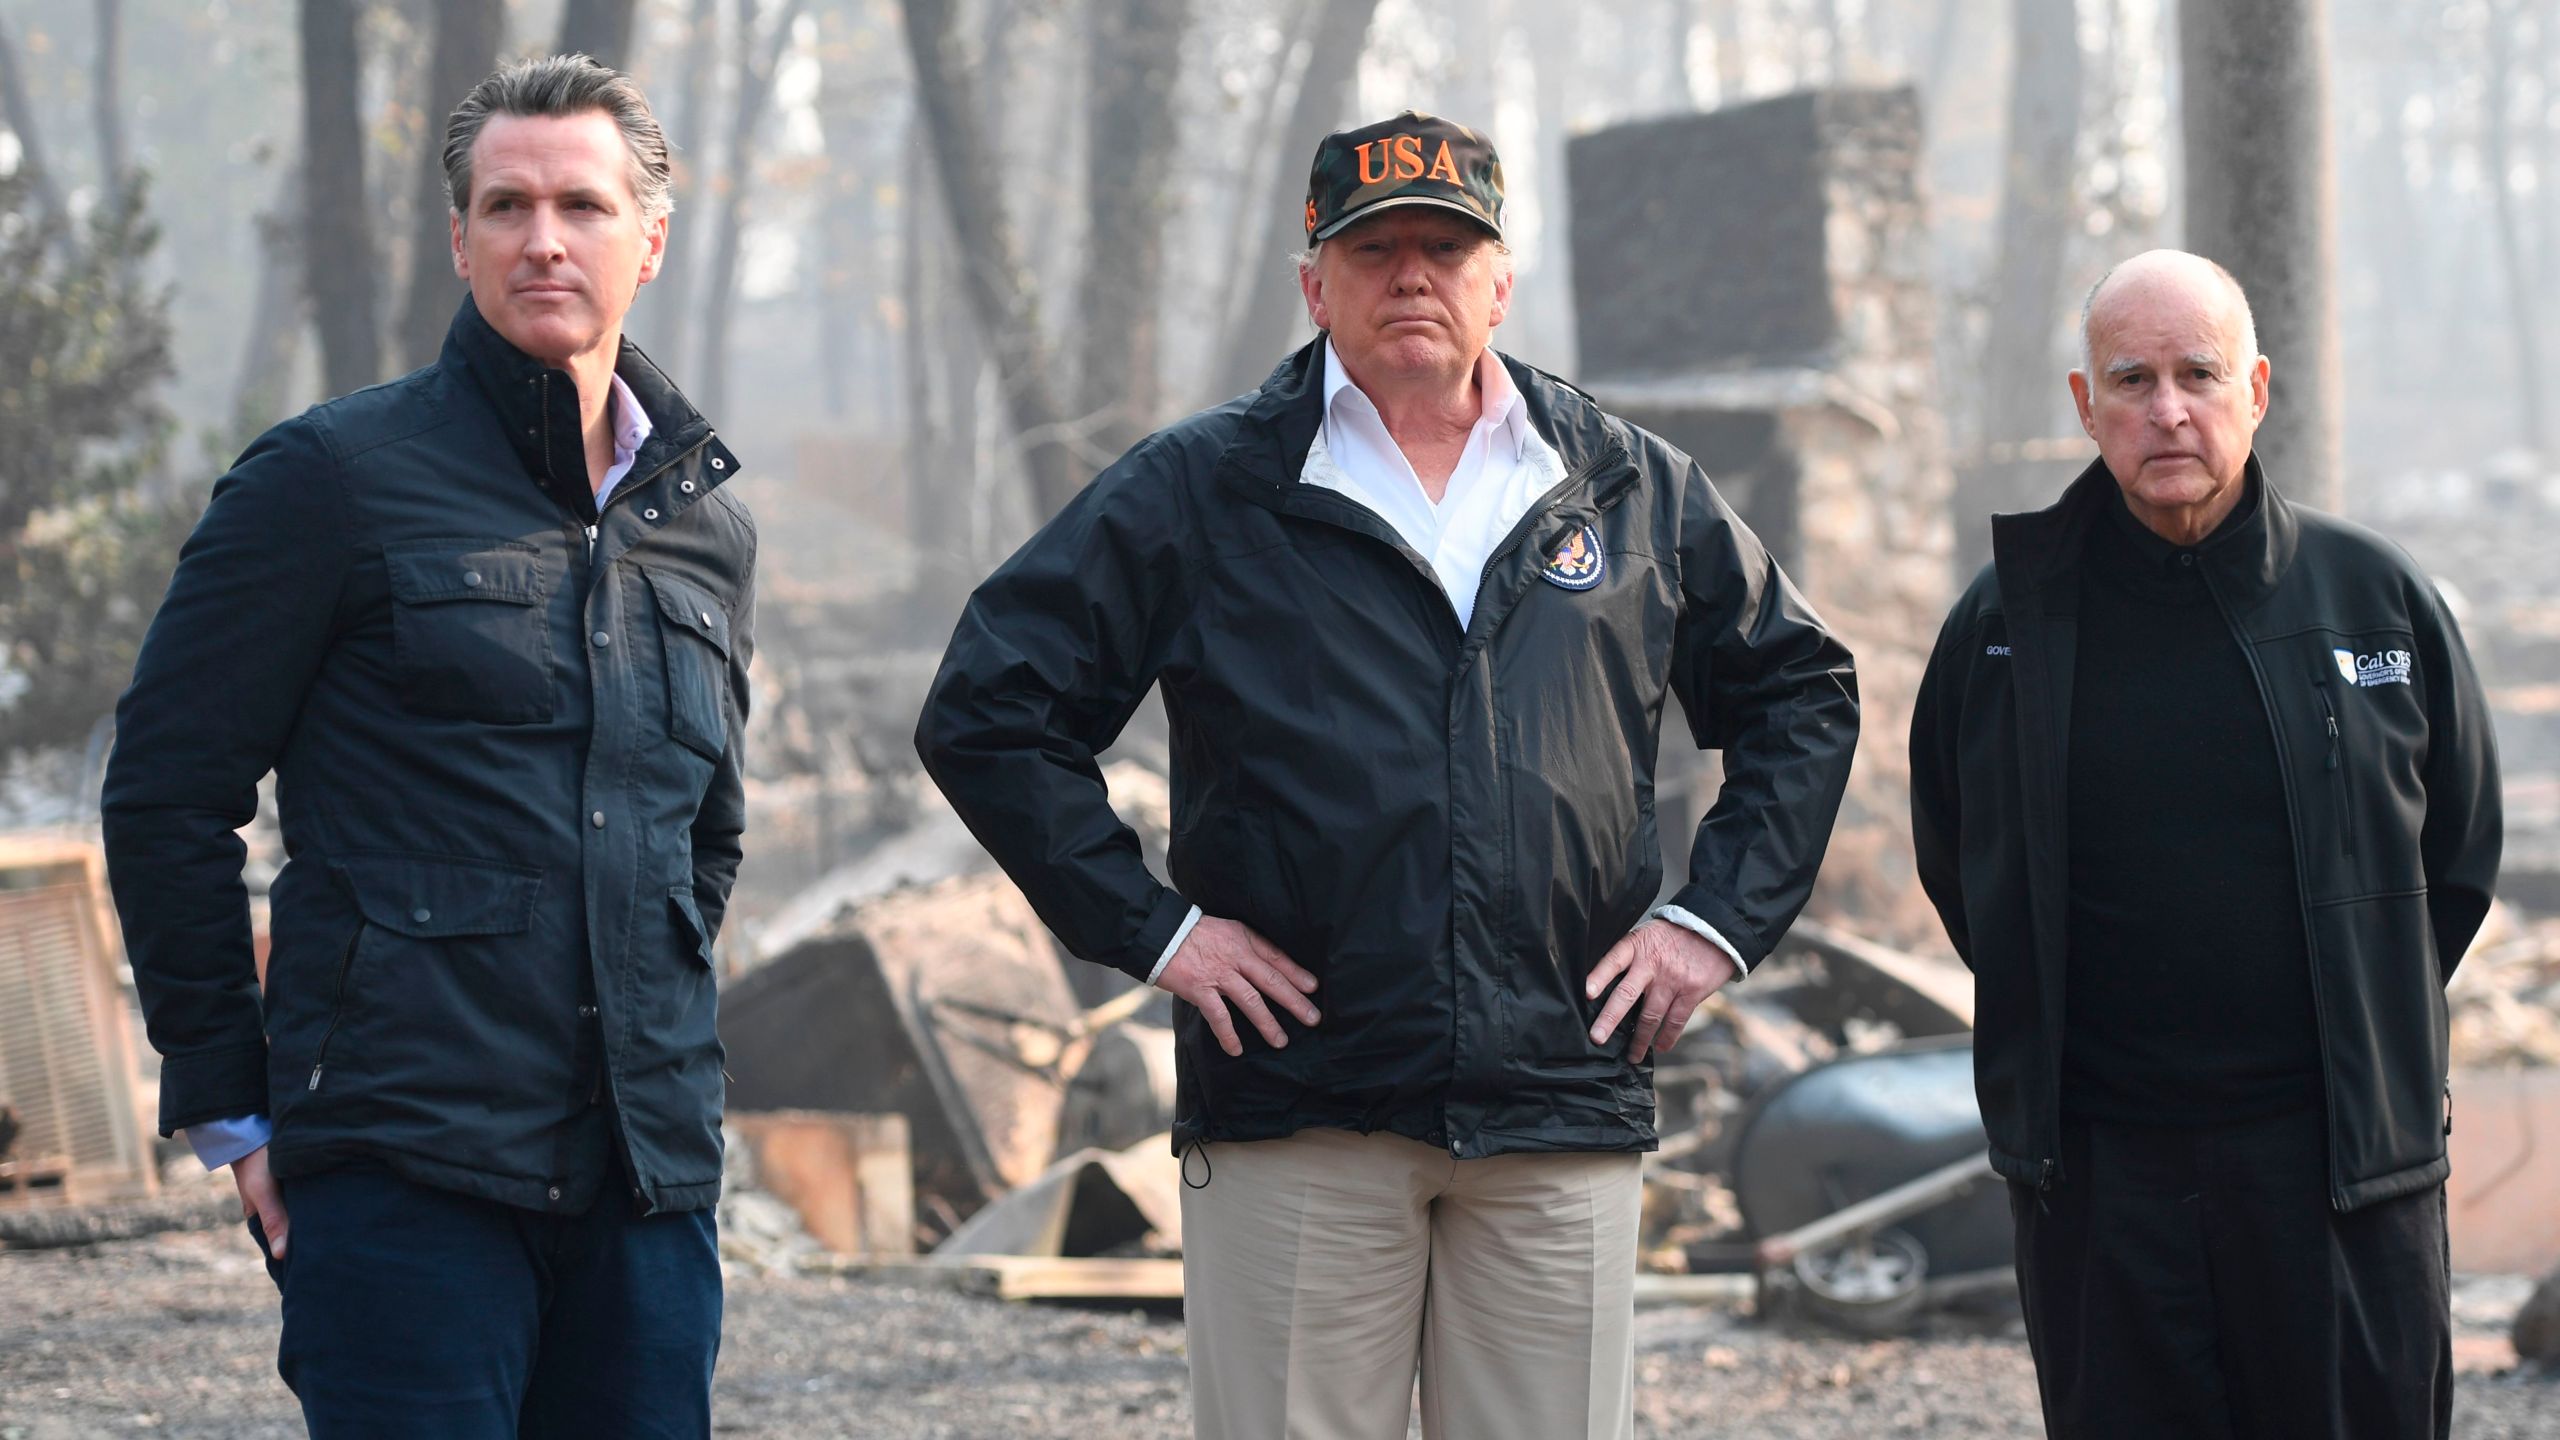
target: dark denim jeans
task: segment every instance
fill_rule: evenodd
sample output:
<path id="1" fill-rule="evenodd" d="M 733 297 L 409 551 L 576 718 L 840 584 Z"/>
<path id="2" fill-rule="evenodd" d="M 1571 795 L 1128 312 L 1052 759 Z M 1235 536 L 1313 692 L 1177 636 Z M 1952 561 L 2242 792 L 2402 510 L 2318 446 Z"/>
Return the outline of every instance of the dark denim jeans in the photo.
<path id="1" fill-rule="evenodd" d="M 281 1188 L 291 1225 L 286 1258 L 268 1266 L 283 1296 L 278 1370 L 300 1401 L 311 1436 L 459 1440 L 601 1436 L 700 1440 L 710 1433 L 710 1392 L 723 1306 L 714 1217 L 708 1210 L 642 1218 L 611 1189 L 583 1216 L 544 1215 L 416 1184 L 377 1170 L 349 1170 L 284 1180 Z"/>

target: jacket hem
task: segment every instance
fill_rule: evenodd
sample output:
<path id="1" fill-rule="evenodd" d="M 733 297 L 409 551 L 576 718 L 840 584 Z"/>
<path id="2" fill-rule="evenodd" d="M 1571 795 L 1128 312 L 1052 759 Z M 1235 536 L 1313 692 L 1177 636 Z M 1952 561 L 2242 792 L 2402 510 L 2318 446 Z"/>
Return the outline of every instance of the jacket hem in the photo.
<path id="1" fill-rule="evenodd" d="M 309 1143 L 273 1142 L 269 1149 L 273 1174 L 281 1178 L 292 1178 L 358 1166 L 377 1166 L 413 1183 L 521 1209 L 546 1213 L 571 1213 L 550 1195 L 557 1182 L 553 1177 L 530 1178 L 482 1171 L 362 1141 L 334 1140 Z M 646 1209 L 651 1214 L 711 1208 L 718 1201 L 719 1180 L 681 1185 L 640 1185 Z M 629 1175 L 617 1164 L 597 1185 L 585 1209 L 613 1202 L 614 1196 L 631 1188 Z"/>
<path id="2" fill-rule="evenodd" d="M 1173 1149 L 1178 1155 L 1194 1144 L 1241 1143 L 1283 1139 L 1305 1130 L 1332 1129 L 1358 1134 L 1389 1133 L 1440 1149 L 1448 1145 L 1447 1131 L 1440 1121 L 1423 1117 L 1393 1117 L 1375 1123 L 1357 1115 L 1331 1119 L 1291 1117 L 1241 1122 L 1222 1120 L 1212 1124 L 1194 1118 L 1178 1121 L 1172 1131 Z M 1643 1153 L 1658 1149 L 1658 1137 L 1652 1126 L 1569 1126 L 1542 1130 L 1478 1129 L 1471 1137 L 1480 1143 L 1464 1158 L 1473 1159 L 1508 1154 L 1549 1153 Z"/>
<path id="3" fill-rule="evenodd" d="M 2343 1212 L 2351 1212 L 2430 1188 L 2444 1182 L 2450 1174 L 2449 1156 L 2441 1156 L 2425 1164 L 2346 1185 L 2338 1193 L 2338 1208 Z"/>

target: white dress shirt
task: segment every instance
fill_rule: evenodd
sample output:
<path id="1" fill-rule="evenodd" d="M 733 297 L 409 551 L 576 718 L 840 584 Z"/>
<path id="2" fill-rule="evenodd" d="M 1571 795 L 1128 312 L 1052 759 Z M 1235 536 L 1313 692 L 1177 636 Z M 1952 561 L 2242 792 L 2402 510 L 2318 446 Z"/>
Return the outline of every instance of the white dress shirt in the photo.
<path id="1" fill-rule="evenodd" d="M 1386 520 L 1415 552 L 1429 562 L 1462 630 L 1470 625 L 1485 565 L 1522 517 L 1567 476 L 1562 458 L 1533 426 L 1505 366 L 1489 347 L 1479 358 L 1475 375 L 1483 406 L 1438 502 L 1432 500 L 1371 399 L 1353 382 L 1328 338 L 1324 351 L 1324 416 L 1301 471 L 1301 482 L 1340 492 Z M 1709 924 L 1681 907 L 1665 905 L 1650 913 L 1705 937 L 1743 969 L 1737 950 Z M 1153 984 L 1202 917 L 1194 905 L 1147 977 Z"/>

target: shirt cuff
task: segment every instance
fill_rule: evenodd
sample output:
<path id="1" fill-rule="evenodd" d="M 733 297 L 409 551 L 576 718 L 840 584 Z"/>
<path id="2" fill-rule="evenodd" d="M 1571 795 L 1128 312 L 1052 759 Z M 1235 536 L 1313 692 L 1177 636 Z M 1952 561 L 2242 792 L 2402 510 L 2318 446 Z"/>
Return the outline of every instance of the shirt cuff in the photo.
<path id="1" fill-rule="evenodd" d="M 270 1120 L 261 1114 L 204 1122 L 184 1128 L 180 1133 L 208 1172 L 230 1164 L 266 1146 L 272 1138 L 273 1129 Z"/>
<path id="2" fill-rule="evenodd" d="M 1203 917 L 1203 913 L 1197 905 L 1192 905 L 1185 917 L 1145 978 L 1145 983 L 1153 985 L 1192 931 Z"/>
<path id="3" fill-rule="evenodd" d="M 1711 943 L 1733 960 L 1738 975 L 1748 976 L 1751 967 L 1743 960 L 1735 946 L 1711 925 L 1687 909 L 1675 904 L 1664 904 L 1649 912 L 1646 918 L 1665 920 L 1698 935 Z"/>

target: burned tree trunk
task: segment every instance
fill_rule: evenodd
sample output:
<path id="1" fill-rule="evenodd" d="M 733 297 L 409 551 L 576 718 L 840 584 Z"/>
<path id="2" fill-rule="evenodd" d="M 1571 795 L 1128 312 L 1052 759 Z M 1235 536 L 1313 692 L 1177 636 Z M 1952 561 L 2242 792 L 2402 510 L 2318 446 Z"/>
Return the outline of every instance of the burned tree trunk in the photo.
<path id="1" fill-rule="evenodd" d="M 730 357 L 729 344 L 748 193 L 752 187 L 761 124 L 769 106 L 775 73 L 804 1 L 784 0 L 761 47 L 756 42 L 757 0 L 737 0 L 735 49 L 734 106 L 704 318 L 702 390 L 707 411 L 717 416 L 724 413 Z"/>
<path id="2" fill-rule="evenodd" d="M 294 365 L 308 318 L 308 299 L 301 276 L 300 226 L 304 212 L 302 168 L 297 159 L 284 165 L 272 204 L 254 220 L 259 256 L 256 284 L 232 396 L 232 422 L 244 433 L 260 432 L 284 417 Z"/>
<path id="3" fill-rule="evenodd" d="M 1017 236 L 1004 207 L 1003 179 L 982 127 L 974 84 L 954 32 L 953 0 L 902 0 L 906 36 L 917 79 L 917 96 L 978 327 L 995 359 L 1011 429 L 1022 448 L 1037 513 L 1044 518 L 1064 505 L 1081 485 L 1076 458 L 1064 440 L 1062 412 L 1034 293 Z"/>
<path id="4" fill-rule="evenodd" d="M 447 119 L 466 93 L 493 69 L 503 41 L 504 0 L 445 0 L 435 7 L 435 33 L 428 77 L 428 98 L 413 181 L 405 302 L 397 327 L 397 362 L 404 368 L 422 367 L 436 359 L 462 291 L 451 258 L 442 148 Z"/>
<path id="5" fill-rule="evenodd" d="M 356 0 L 301 0 L 299 11 L 306 210 L 305 275 L 322 350 L 323 387 L 329 395 L 342 395 L 381 378 L 378 266 L 367 216 L 363 127 L 358 95 L 361 61 Z"/>
<path id="6" fill-rule="evenodd" d="M 2513 178 L 2514 160 L 2513 74 L 2518 37 L 2517 8 L 2511 1 L 2490 6 L 2487 75 L 2482 101 L 2486 183 L 2490 191 L 2497 249 L 2508 292 L 2508 326 L 2513 354 L 2519 442 L 2539 458 L 2548 454 L 2544 416 L 2537 293 L 2526 254 Z"/>
<path id="7" fill-rule="evenodd" d="M 2083 98 L 2083 68 L 2076 0 L 2013 0 L 2008 124 L 1987 329 L 1978 370 L 1982 381 L 1971 460 L 1957 469 L 1955 506 L 1957 574 L 1967 574 L 1989 558 L 1990 515 L 2039 508 L 2051 499 L 2057 477 L 2033 444 L 2054 432 L 2064 383 L 2055 353 L 2068 242 L 2078 214 L 2073 180 Z"/>
<path id="8" fill-rule="evenodd" d="M 554 53 L 567 54 L 583 53 L 609 67 L 622 71 L 628 68 L 634 19 L 635 0 L 566 0 Z"/>
<path id="9" fill-rule="evenodd" d="M 676 67 L 677 87 L 668 127 L 674 172 L 672 190 L 674 212 L 669 243 L 657 280 L 645 289 L 634 313 L 661 363 L 682 370 L 690 327 L 693 276 L 696 268 L 695 248 L 681 239 L 677 229 L 690 224 L 692 202 L 702 194 L 701 178 L 710 127 L 705 82 L 717 65 L 719 36 L 718 0 L 692 0 L 685 38 Z"/>
<path id="10" fill-rule="evenodd" d="M 127 202 L 133 182 L 128 144 L 124 129 L 121 94 L 122 58 L 122 0 L 95 0 L 96 53 L 93 68 L 92 99 L 103 192 L 110 207 L 121 209 Z"/>
<path id="11" fill-rule="evenodd" d="M 1314 25 L 1311 49 L 1289 117 L 1275 140 L 1278 150 L 1270 187 L 1253 222 L 1263 228 L 1264 240 L 1252 267 L 1233 281 L 1246 288 L 1248 298 L 1241 319 L 1228 340 L 1216 379 L 1218 396 L 1231 395 L 1257 386 L 1290 343 L 1304 314 L 1302 298 L 1286 272 L 1285 258 L 1305 244 L 1303 208 L 1308 169 L 1319 140 L 1343 122 L 1378 0 L 1323 0 L 1323 12 Z"/>
<path id="12" fill-rule="evenodd" d="M 2240 281 L 2253 306 L 2262 352 L 2272 360 L 2273 399 L 2255 445 L 2271 476 L 2297 498 L 2334 510 L 2342 494 L 2341 369 L 2336 302 L 2336 184 L 2330 135 L 2328 23 L 2322 0 L 2259 0 L 2251 5 L 2192 2 L 2179 6 L 2187 248 L 2220 262 Z"/>
<path id="13" fill-rule="evenodd" d="M 1098 3 L 1091 10 L 1087 198 L 1088 240 L 1078 313 L 1080 409 L 1097 420 L 1088 443 L 1104 459 L 1117 455 L 1151 429 L 1158 411 L 1158 354 L 1165 229 L 1170 197 L 1170 167 L 1176 135 L 1172 108 L 1180 69 L 1180 49 L 1192 15 L 1189 0 L 1138 0 L 1132 4 Z"/>
<path id="14" fill-rule="evenodd" d="M 2018 453 L 2021 444 L 2046 438 L 2055 423 L 2064 383 L 2054 355 L 2067 246 L 2078 213 L 2073 180 L 2082 105 L 2083 71 L 2076 0 L 2014 0 L 2008 131 L 1998 219 L 1994 283 L 1983 359 L 1982 452 L 1979 476 L 1988 510 L 2034 508 L 2047 471 Z M 1968 541 L 1983 527 L 1967 525 Z"/>

